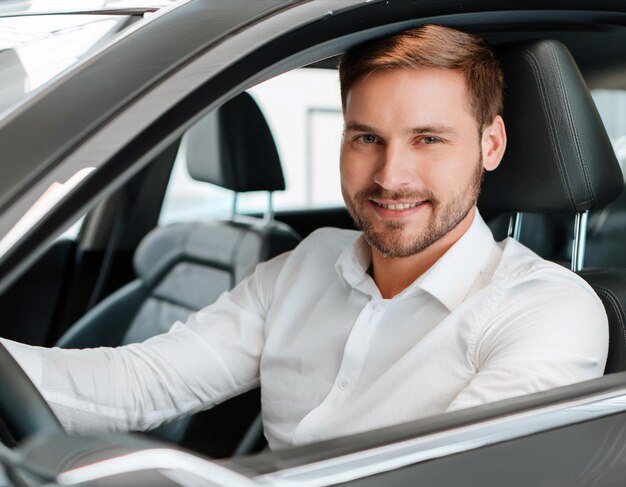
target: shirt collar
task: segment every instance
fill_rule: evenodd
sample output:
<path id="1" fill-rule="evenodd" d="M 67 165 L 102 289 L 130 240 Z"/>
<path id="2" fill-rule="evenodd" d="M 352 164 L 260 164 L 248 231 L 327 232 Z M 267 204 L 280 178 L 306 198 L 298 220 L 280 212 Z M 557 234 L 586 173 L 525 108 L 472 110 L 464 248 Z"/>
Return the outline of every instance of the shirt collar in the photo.
<path id="1" fill-rule="evenodd" d="M 453 311 L 463 302 L 488 258 L 495 243 L 490 230 L 476 208 L 473 221 L 466 233 L 426 272 L 397 296 L 406 297 L 421 291 L 427 292 L 442 303 L 449 311 Z M 371 250 L 362 235 L 345 248 L 337 260 L 335 267 L 340 276 L 352 287 L 373 296 L 380 294 L 373 280 L 367 272 L 371 264 Z"/>
<path id="2" fill-rule="evenodd" d="M 472 286 L 476 280 L 490 255 L 495 242 L 491 231 L 482 218 L 477 208 L 473 221 L 466 233 L 427 271 L 402 293 L 409 293 L 416 287 L 430 294 L 437 299 L 451 311 L 457 308 L 466 298 Z"/>
<path id="3" fill-rule="evenodd" d="M 372 258 L 370 248 L 362 234 L 345 248 L 336 261 L 335 267 L 339 275 L 352 287 L 367 292 L 367 290 L 362 288 L 369 279 L 373 281 L 367 272 L 371 264 Z"/>

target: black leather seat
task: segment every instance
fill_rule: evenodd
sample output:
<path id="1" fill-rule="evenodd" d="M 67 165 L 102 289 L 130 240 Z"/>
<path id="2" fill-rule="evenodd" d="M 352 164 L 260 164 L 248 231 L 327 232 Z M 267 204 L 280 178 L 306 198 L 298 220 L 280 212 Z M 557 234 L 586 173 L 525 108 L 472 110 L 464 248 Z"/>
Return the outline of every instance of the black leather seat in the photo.
<path id="1" fill-rule="evenodd" d="M 66 332 L 56 345 L 67 348 L 83 348 L 99 346 L 114 346 L 137 342 L 168 330 L 175 321 L 184 320 L 193 312 L 215 301 L 221 293 L 230 289 L 253 270 L 256 264 L 295 247 L 300 239 L 291 228 L 266 215 L 267 218 L 235 217 L 231 220 L 175 224 L 155 229 L 144 238 L 133 257 L 137 278 L 101 302 Z M 181 143 L 190 174 L 196 180 L 212 183 L 237 192 L 284 190 L 285 184 L 278 154 L 272 135 L 262 113 L 250 95 L 243 93 L 204 118 L 186 133 Z M 180 442 L 199 419 L 185 419 L 161 427 L 156 434 L 167 441 Z M 247 414 L 248 422 L 256 416 L 259 405 L 255 403 Z"/>
<path id="2" fill-rule="evenodd" d="M 584 251 L 584 232 L 585 212 L 604 207 L 618 196 L 623 188 L 622 174 L 610 141 L 585 83 L 572 57 L 563 45 L 556 41 L 545 40 L 504 46 L 499 51 L 506 84 L 504 117 L 509 138 L 507 151 L 499 169 L 486 175 L 478 206 L 486 213 L 510 212 L 517 215 L 524 212 L 551 214 L 567 213 L 579 216 L 578 252 L 571 257 L 581 264 L 580 251 Z M 626 271 L 618 270 L 586 271 L 581 274 L 596 290 L 607 310 L 610 330 L 609 356 L 606 372 L 626 370 L 626 332 L 624 314 L 626 299 Z"/>
<path id="3" fill-rule="evenodd" d="M 587 240 L 587 257 L 586 261 L 590 266 L 605 267 L 626 267 L 626 252 L 624 252 L 624 242 L 626 242 L 626 193 L 623 193 L 618 199 L 606 207 L 591 214 L 589 220 L 589 232 Z"/>
<path id="4" fill-rule="evenodd" d="M 604 304 L 609 321 L 609 352 L 605 369 L 605 373 L 626 371 L 626 269 L 608 268 L 606 269 L 591 269 L 580 272 L 581 276 L 590 283 Z"/>

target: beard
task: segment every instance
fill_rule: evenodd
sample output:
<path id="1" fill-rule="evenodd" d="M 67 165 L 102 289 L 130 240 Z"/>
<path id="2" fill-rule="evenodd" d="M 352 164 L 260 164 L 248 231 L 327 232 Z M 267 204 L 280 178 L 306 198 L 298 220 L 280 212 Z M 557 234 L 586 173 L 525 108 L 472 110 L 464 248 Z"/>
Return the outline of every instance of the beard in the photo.
<path id="1" fill-rule="evenodd" d="M 364 238 L 369 245 L 384 257 L 393 258 L 402 258 L 411 256 L 421 252 L 444 237 L 463 221 L 477 202 L 484 173 L 481 157 L 467 186 L 454 194 L 447 201 L 443 201 L 430 191 L 389 191 L 378 186 L 356 193 L 352 199 L 342 186 L 342 191 L 347 208 L 358 228 L 362 230 Z M 404 229 L 408 226 L 407 222 L 391 220 L 379 220 L 377 230 L 367 210 L 371 204 L 370 199 L 378 199 L 404 201 L 421 201 L 431 205 L 431 212 L 429 221 L 412 235 L 405 235 Z"/>

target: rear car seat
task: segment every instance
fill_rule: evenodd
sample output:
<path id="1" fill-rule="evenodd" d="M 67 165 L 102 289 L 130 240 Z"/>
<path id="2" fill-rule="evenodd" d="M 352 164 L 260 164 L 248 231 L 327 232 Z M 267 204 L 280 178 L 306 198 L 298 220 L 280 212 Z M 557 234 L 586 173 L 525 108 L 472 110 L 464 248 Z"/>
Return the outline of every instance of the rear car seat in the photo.
<path id="1" fill-rule="evenodd" d="M 155 229 L 144 238 L 133 257 L 137 278 L 105 299 L 78 321 L 59 340 L 55 346 L 67 348 L 81 348 L 122 345 L 141 341 L 168 330 L 176 320 L 185 321 L 190 314 L 215 301 L 220 294 L 230 289 L 252 271 L 257 264 L 295 247 L 300 239 L 289 226 L 273 220 L 269 211 L 265 219 L 239 216 L 227 221 L 213 221 L 175 224 Z M 264 116 L 250 95 L 242 93 L 205 117 L 188 131 L 181 142 L 190 174 L 194 179 L 218 185 L 236 192 L 265 191 L 271 192 L 285 189 L 285 183 L 276 146 Z M 158 437 L 174 442 L 183 442 L 188 433 L 196 434 L 197 424 L 206 412 L 162 426 L 155 433 Z M 240 412 L 238 421 L 251 422 L 257 415 L 259 408 L 258 400 L 251 400 L 252 405 L 240 404 L 247 412 Z M 242 433 L 247 427 L 241 424 Z"/>

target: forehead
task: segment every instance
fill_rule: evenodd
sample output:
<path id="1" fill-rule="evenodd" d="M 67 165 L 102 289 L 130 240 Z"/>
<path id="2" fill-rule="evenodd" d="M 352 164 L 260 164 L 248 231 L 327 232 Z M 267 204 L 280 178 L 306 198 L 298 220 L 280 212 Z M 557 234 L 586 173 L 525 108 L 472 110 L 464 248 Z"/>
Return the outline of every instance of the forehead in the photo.
<path id="1" fill-rule="evenodd" d="M 346 97 L 345 120 L 365 118 L 380 118 L 390 120 L 398 119 L 459 118 L 472 117 L 470 100 L 464 75 L 458 71 L 440 68 L 419 68 L 415 69 L 397 69 L 390 71 L 377 70 L 368 74 L 356 82 L 349 90 Z"/>

